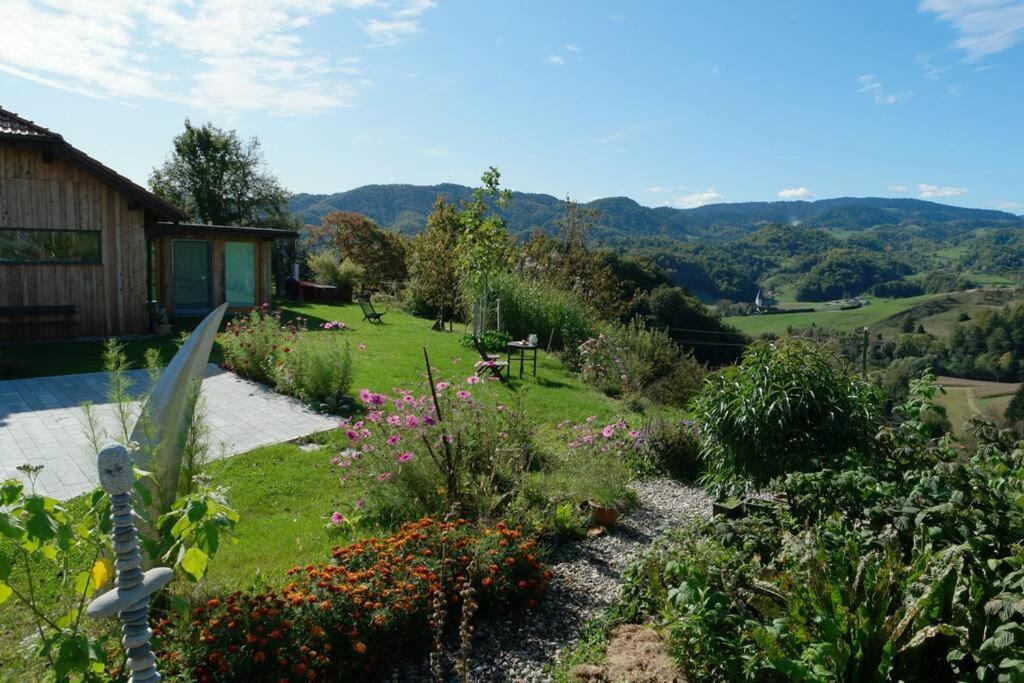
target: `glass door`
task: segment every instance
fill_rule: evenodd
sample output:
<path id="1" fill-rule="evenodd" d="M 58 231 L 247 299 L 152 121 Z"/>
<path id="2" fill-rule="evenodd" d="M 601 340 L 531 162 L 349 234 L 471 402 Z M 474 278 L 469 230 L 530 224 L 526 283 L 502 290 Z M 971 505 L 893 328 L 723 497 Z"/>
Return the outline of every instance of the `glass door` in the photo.
<path id="1" fill-rule="evenodd" d="M 172 244 L 173 307 L 176 315 L 206 313 L 211 308 L 210 275 L 210 243 L 206 241 L 192 240 L 175 240 Z"/>
<path id="2" fill-rule="evenodd" d="M 256 279 L 255 242 L 227 242 L 225 246 L 224 258 L 225 262 L 224 272 L 226 301 L 232 307 L 241 307 L 252 306 L 256 305 Z"/>

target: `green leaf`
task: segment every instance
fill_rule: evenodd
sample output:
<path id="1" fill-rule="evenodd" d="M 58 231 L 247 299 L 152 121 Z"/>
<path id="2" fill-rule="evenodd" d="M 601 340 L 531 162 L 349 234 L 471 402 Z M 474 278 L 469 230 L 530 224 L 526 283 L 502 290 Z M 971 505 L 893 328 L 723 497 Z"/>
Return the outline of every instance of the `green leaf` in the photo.
<path id="1" fill-rule="evenodd" d="M 90 666 L 90 660 L 87 640 L 84 636 L 76 635 L 65 639 L 61 642 L 55 664 L 55 672 L 58 679 L 65 678 L 71 671 L 84 671 Z"/>
<path id="2" fill-rule="evenodd" d="M 10 573 L 12 564 L 10 559 L 5 553 L 0 553 L 0 581 L 5 580 L 10 576 Z"/>
<path id="3" fill-rule="evenodd" d="M 20 541 L 24 534 L 24 530 L 12 516 L 4 512 L 0 512 L 0 534 L 9 538 L 15 541 Z"/>
<path id="4" fill-rule="evenodd" d="M 3 604 L 13 593 L 11 588 L 5 581 L 0 581 L 0 604 Z"/>
<path id="5" fill-rule="evenodd" d="M 0 505 L 7 506 L 13 504 L 20 496 L 24 488 L 24 484 L 20 481 L 15 479 L 7 479 L 0 487 Z"/>
<path id="6" fill-rule="evenodd" d="M 206 553 L 195 547 L 189 547 L 180 563 L 181 568 L 195 581 L 200 580 L 205 573 L 208 559 Z"/>
<path id="7" fill-rule="evenodd" d="M 172 608 L 180 615 L 182 619 L 189 619 L 191 612 L 191 606 L 188 600 L 174 594 L 171 599 Z"/>

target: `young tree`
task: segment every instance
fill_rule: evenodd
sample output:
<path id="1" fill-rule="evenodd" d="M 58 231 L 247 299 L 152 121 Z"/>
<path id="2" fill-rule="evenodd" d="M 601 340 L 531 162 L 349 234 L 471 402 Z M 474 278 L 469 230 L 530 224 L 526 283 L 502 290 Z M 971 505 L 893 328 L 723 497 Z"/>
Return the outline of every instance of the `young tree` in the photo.
<path id="1" fill-rule="evenodd" d="M 456 303 L 459 284 L 456 265 L 456 250 L 462 225 L 455 205 L 446 201 L 440 194 L 435 200 L 432 212 L 428 217 L 425 231 L 418 235 L 412 243 L 410 270 L 413 300 L 428 308 L 431 315 L 444 308 L 446 318 L 451 316 Z"/>
<path id="2" fill-rule="evenodd" d="M 268 221 L 287 221 L 287 192 L 266 165 L 258 139 L 254 137 L 244 142 L 234 130 L 226 131 L 209 123 L 196 127 L 186 118 L 184 131 L 173 139 L 172 151 L 161 167 L 154 168 L 149 180 L 150 187 L 158 196 L 182 209 L 193 222 L 226 225 L 262 225 Z"/>
<path id="3" fill-rule="evenodd" d="M 366 273 L 362 279 L 364 286 L 370 289 L 379 289 L 405 281 L 407 276 L 406 259 L 406 245 L 402 236 L 384 230 L 366 216 L 354 212 L 332 211 L 321 219 L 320 225 L 310 227 L 305 244 L 312 254 L 327 248 L 333 248 L 342 260 L 350 260 L 363 268 Z"/>
<path id="4" fill-rule="evenodd" d="M 497 273 L 507 270 L 512 254 L 512 240 L 501 217 L 494 212 L 487 201 L 491 201 L 498 210 L 504 209 L 511 198 L 511 191 L 500 189 L 500 173 L 496 167 L 489 167 L 482 175 L 482 185 L 474 190 L 472 198 L 463 204 L 459 217 L 461 229 L 456 246 L 458 272 L 474 303 L 480 307 L 482 316 L 474 316 L 474 332 L 478 334 L 487 323 L 489 280 Z"/>

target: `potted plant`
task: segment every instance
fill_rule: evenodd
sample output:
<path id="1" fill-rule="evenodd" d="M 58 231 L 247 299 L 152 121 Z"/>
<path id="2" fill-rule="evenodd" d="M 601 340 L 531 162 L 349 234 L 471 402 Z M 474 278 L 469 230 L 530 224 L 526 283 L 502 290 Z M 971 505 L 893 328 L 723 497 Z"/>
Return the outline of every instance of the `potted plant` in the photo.
<path id="1" fill-rule="evenodd" d="M 149 303 L 151 321 L 154 327 L 155 334 L 159 336 L 166 336 L 170 334 L 171 329 L 166 308 L 160 304 L 154 301 Z"/>
<path id="2" fill-rule="evenodd" d="M 620 514 L 617 501 L 604 500 L 599 498 L 588 500 L 583 507 L 589 511 L 592 524 L 596 526 L 605 527 L 615 526 Z"/>

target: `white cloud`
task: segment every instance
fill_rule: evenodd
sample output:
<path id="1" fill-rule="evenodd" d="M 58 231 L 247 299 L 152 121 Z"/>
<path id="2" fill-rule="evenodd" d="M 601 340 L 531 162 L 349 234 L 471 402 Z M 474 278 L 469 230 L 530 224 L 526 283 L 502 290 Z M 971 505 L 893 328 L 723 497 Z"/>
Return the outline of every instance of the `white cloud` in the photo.
<path id="1" fill-rule="evenodd" d="M 570 52 L 577 53 L 582 52 L 582 48 L 574 44 L 566 44 L 565 49 Z"/>
<path id="2" fill-rule="evenodd" d="M 893 184 L 888 186 L 888 190 L 899 193 L 905 193 L 909 190 L 908 186 L 900 184 Z"/>
<path id="3" fill-rule="evenodd" d="M 714 203 L 725 198 L 712 187 L 703 191 L 681 196 L 665 203 L 667 205 L 673 206 L 677 208 L 693 208 L 712 203 Z"/>
<path id="4" fill-rule="evenodd" d="M 547 63 L 552 65 L 559 66 L 563 66 L 566 64 L 566 60 L 562 56 L 556 55 L 550 55 L 546 60 Z"/>
<path id="5" fill-rule="evenodd" d="M 966 188 L 950 186 L 939 186 L 921 183 L 917 185 L 918 191 L 918 197 L 925 199 L 934 198 L 939 198 L 955 196 L 968 192 Z"/>
<path id="6" fill-rule="evenodd" d="M 953 97 L 959 96 L 963 94 L 963 87 L 958 84 L 954 84 L 949 86 L 946 90 L 946 95 Z"/>
<path id="7" fill-rule="evenodd" d="M 1024 208 L 1024 203 L 1020 202 L 999 200 L 992 203 L 992 206 L 1000 210 L 1011 212 L 1016 212 Z"/>
<path id="8" fill-rule="evenodd" d="M 662 193 L 667 191 L 666 187 L 658 186 L 653 186 L 646 189 L 647 193 Z"/>
<path id="9" fill-rule="evenodd" d="M 859 86 L 857 93 L 867 94 L 872 96 L 876 104 L 894 104 L 913 96 L 913 91 L 907 90 L 902 90 L 895 92 L 890 92 L 886 91 L 883 85 L 874 74 L 865 74 L 857 77 L 857 82 Z"/>
<path id="10" fill-rule="evenodd" d="M 0 23 L 0 71 L 50 86 L 96 97 L 116 99 L 131 105 L 135 97 L 174 101 L 210 111 L 260 110 L 282 115 L 313 114 L 351 104 L 364 80 L 349 80 L 362 74 L 356 58 L 339 59 L 304 43 L 300 32 L 328 14 L 376 7 L 376 0 L 162 0 L 158 1 L 122 0 L 34 3 L 29 0 L 4 0 L 3 19 Z M 410 0 L 389 12 L 409 18 L 373 24 L 373 30 L 386 42 L 419 29 L 414 16 L 433 6 L 423 0 Z"/>
<path id="11" fill-rule="evenodd" d="M 925 54 L 919 54 L 914 57 L 914 62 L 921 68 L 923 77 L 931 80 L 938 79 L 944 71 L 948 70 L 949 67 L 940 67 L 933 64 L 929 55 Z"/>
<path id="12" fill-rule="evenodd" d="M 998 53 L 1013 47 L 1024 39 L 1024 0 L 923 0 L 919 6 L 919 11 L 936 13 L 939 19 L 951 25 L 958 35 L 953 45 L 965 52 L 965 61 L 970 62 L 976 61 L 988 55 Z"/>
<path id="13" fill-rule="evenodd" d="M 362 24 L 363 31 L 377 44 L 387 46 L 392 46 L 411 35 L 417 33 L 420 29 L 419 22 L 414 19 L 395 19 L 383 20 L 374 18 Z"/>
<path id="14" fill-rule="evenodd" d="M 413 17 L 422 15 L 426 11 L 435 7 L 437 3 L 433 0 L 407 0 L 404 6 L 398 9 L 393 11 L 394 16 L 405 17 Z"/>
<path id="15" fill-rule="evenodd" d="M 783 189 L 778 192 L 778 197 L 788 200 L 809 200 L 815 197 L 815 194 L 805 187 L 798 187 L 800 188 L 787 189 Z"/>

